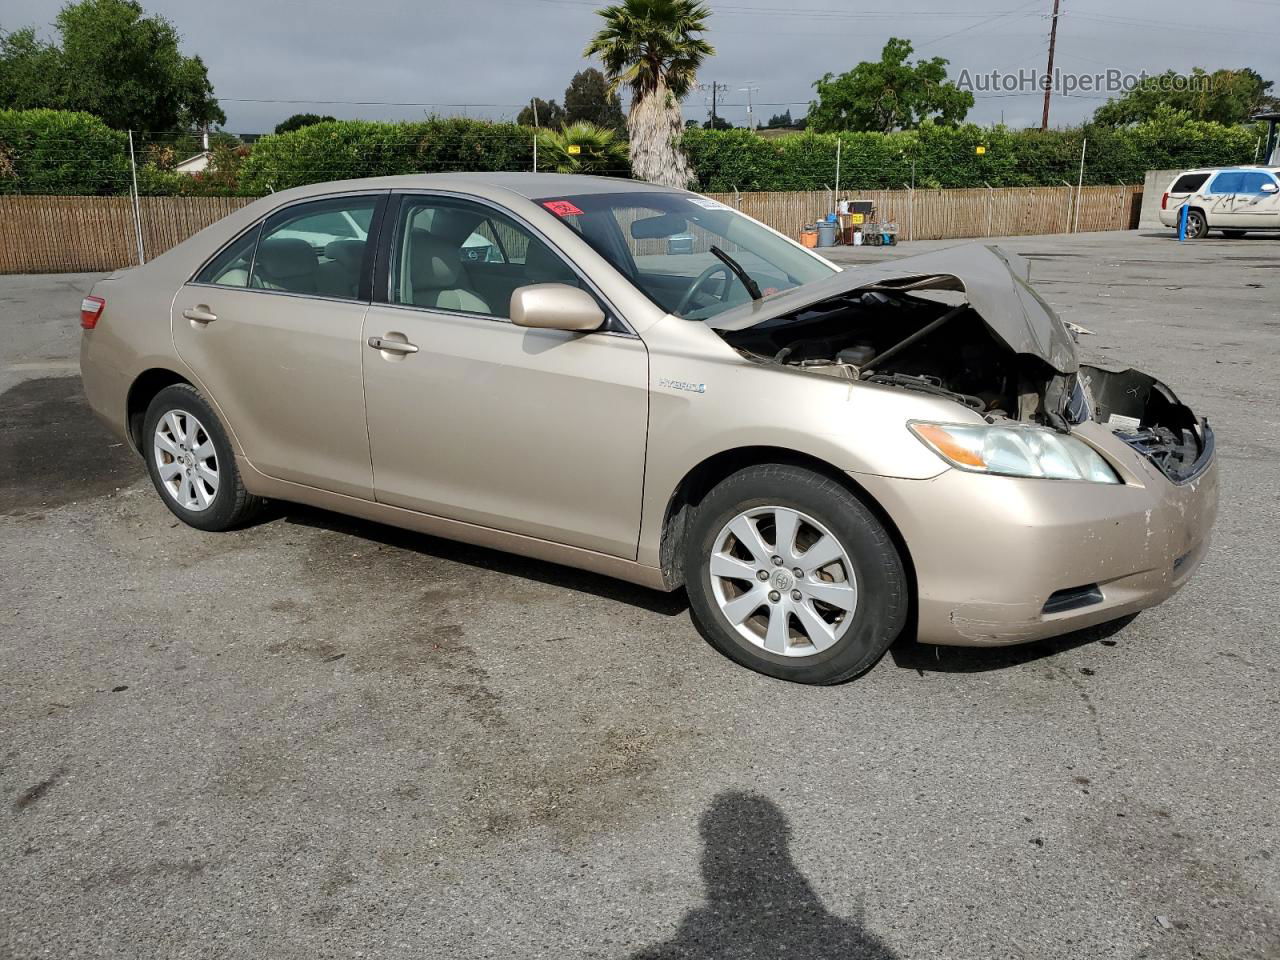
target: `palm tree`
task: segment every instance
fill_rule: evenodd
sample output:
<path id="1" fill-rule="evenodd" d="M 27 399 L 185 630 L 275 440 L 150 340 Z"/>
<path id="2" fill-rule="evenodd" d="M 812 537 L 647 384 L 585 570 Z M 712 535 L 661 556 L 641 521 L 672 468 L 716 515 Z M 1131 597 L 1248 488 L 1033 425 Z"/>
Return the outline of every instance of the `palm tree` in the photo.
<path id="1" fill-rule="evenodd" d="M 538 132 L 539 146 L 545 156 L 551 157 L 551 165 L 556 173 L 611 175 L 625 175 L 627 164 L 627 148 L 615 131 L 584 121 L 566 125 L 560 131 L 544 130 Z"/>
<path id="2" fill-rule="evenodd" d="M 684 128 L 680 102 L 693 86 L 697 70 L 706 57 L 714 55 L 714 49 L 698 35 L 705 32 L 710 10 L 698 0 L 625 0 L 597 11 L 606 23 L 587 46 L 584 56 L 600 56 L 607 78 L 615 89 L 624 83 L 631 88 L 632 100 L 627 122 L 633 175 L 648 181 L 684 188 L 693 177 L 688 163 L 677 144 Z"/>

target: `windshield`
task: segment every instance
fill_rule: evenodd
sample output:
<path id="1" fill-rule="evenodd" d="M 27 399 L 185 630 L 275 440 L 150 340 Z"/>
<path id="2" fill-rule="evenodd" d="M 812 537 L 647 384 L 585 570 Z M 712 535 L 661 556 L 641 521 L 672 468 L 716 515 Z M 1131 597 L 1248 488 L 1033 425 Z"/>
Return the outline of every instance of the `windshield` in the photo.
<path id="1" fill-rule="evenodd" d="M 662 309 L 690 319 L 707 319 L 750 300 L 751 294 L 732 266 L 710 249 L 714 246 L 753 280 L 764 298 L 832 275 L 837 269 L 718 201 L 683 193 L 631 192 L 542 198 L 539 202 L 578 232 L 598 252 Z"/>

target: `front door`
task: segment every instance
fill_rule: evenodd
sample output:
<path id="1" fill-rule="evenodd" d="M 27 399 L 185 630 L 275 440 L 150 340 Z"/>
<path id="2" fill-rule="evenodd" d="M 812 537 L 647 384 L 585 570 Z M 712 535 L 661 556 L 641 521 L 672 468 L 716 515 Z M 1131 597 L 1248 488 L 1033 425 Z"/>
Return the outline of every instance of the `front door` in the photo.
<path id="1" fill-rule="evenodd" d="M 365 320 L 363 360 L 366 403 L 377 500 L 395 506 L 627 558 L 637 556 L 648 409 L 648 357 L 642 341 L 623 330 L 578 333 L 517 327 L 508 320 L 510 290 L 526 282 L 565 281 L 585 286 L 571 267 L 528 227 L 490 206 L 456 198 L 406 196 L 385 233 L 390 233 L 387 303 L 373 303 Z M 477 257 L 478 237 L 493 247 Z"/>
<path id="2" fill-rule="evenodd" d="M 176 351 L 196 374 L 201 388 L 217 405 L 251 465 L 268 476 L 372 500 L 373 485 L 364 408 L 361 334 L 369 297 L 372 248 L 369 237 L 385 194 L 367 194 L 300 203 L 278 212 L 226 248 L 177 294 L 173 307 L 172 326 Z"/>
<path id="3" fill-rule="evenodd" d="M 1245 228 L 1275 230 L 1280 228 L 1280 189 L 1274 176 L 1266 171 L 1242 172 L 1233 204 L 1232 213 L 1233 225 Z"/>

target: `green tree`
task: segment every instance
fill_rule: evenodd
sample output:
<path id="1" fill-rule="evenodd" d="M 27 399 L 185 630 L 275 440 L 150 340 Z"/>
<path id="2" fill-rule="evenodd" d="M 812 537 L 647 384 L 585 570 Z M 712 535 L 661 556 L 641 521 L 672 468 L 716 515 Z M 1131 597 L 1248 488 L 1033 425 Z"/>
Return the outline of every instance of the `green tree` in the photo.
<path id="1" fill-rule="evenodd" d="M 1140 123 L 1153 119 L 1161 109 L 1183 112 L 1191 119 L 1228 125 L 1245 122 L 1258 111 L 1275 108 L 1276 98 L 1269 95 L 1274 83 L 1265 80 L 1251 68 L 1221 69 L 1211 72 L 1197 66 L 1189 76 L 1172 70 L 1146 79 L 1120 96 L 1109 100 L 1094 113 L 1093 122 L 1101 125 L 1118 126 Z"/>
<path id="2" fill-rule="evenodd" d="M 25 28 L 6 34 L 0 34 L 0 109 L 28 110 L 64 106 L 66 99 L 62 84 L 62 68 L 61 51 L 54 45 L 42 42 L 37 38 L 34 28 Z"/>
<path id="3" fill-rule="evenodd" d="M 0 45 L 0 107 L 39 107 L 83 111 L 99 117 L 112 128 L 147 132 L 226 123 L 226 117 L 217 102 L 203 61 L 197 56 L 187 57 L 179 50 L 179 36 L 171 23 L 161 16 L 146 16 L 136 0 L 82 0 L 63 6 L 55 21 L 61 44 L 42 44 L 31 29 L 8 34 Z"/>
<path id="4" fill-rule="evenodd" d="M 524 126 L 551 128 L 559 128 L 565 121 L 565 111 L 554 99 L 549 101 L 538 98 L 533 98 L 531 104 L 523 108 L 517 116 L 517 123 Z"/>
<path id="5" fill-rule="evenodd" d="M 764 128 L 768 129 L 786 128 L 794 125 L 789 108 L 782 114 L 776 114 L 771 116 Z"/>
<path id="6" fill-rule="evenodd" d="M 335 121 L 334 116 L 322 115 L 311 113 L 301 113 L 292 115 L 274 127 L 274 133 L 279 134 L 286 133 L 319 123 Z"/>
<path id="7" fill-rule="evenodd" d="M 862 61 L 850 71 L 839 75 L 828 73 L 815 83 L 818 98 L 810 104 L 807 128 L 818 132 L 867 131 L 888 132 L 919 127 L 926 118 L 942 126 L 952 126 L 961 122 L 975 103 L 972 93 L 961 90 L 947 80 L 947 60 L 940 57 L 907 63 L 913 48 L 910 41 L 894 37 L 885 44 L 880 61 Z"/>
<path id="8" fill-rule="evenodd" d="M 711 11 L 697 0 L 624 0 L 598 11 L 605 24 L 585 48 L 584 56 L 598 56 L 603 64 L 605 75 L 614 89 L 625 83 L 631 90 L 631 107 L 627 120 L 633 174 L 643 180 L 679 187 L 687 186 L 693 174 L 678 144 L 684 125 L 680 103 L 694 85 L 697 70 L 705 58 L 714 54 L 714 50 L 703 37 Z"/>
<path id="9" fill-rule="evenodd" d="M 575 74 L 564 94 L 565 123 L 585 122 L 609 129 L 622 130 L 626 124 L 619 97 L 602 72 L 594 68 L 588 68 Z"/>
<path id="10" fill-rule="evenodd" d="M 628 165 L 626 143 L 619 138 L 615 130 L 583 121 L 565 125 L 560 131 L 544 130 L 538 133 L 540 168 L 546 166 L 545 157 L 556 172 L 607 175 L 626 175 Z"/>

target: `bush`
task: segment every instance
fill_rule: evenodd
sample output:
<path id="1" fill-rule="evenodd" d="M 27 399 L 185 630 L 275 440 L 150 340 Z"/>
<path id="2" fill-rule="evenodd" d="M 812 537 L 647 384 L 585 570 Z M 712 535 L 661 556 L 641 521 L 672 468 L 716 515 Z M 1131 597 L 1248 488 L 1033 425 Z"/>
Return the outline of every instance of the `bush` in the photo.
<path id="1" fill-rule="evenodd" d="M 419 122 L 395 123 L 356 121 L 323 122 L 283 134 L 266 136 L 257 141 L 243 168 L 242 187 L 246 192 L 261 193 L 322 181 L 428 172 L 531 170 L 534 130 L 509 123 L 492 123 L 464 118 L 434 119 Z"/>
<path id="2" fill-rule="evenodd" d="M 138 166 L 138 190 L 140 195 L 167 196 L 233 196 L 241 194 L 240 175 L 244 162 L 250 154 L 250 148 L 243 145 L 236 146 L 222 142 L 213 147 L 210 163 L 205 171 L 193 174 L 175 171 L 166 166 L 169 157 L 161 152 L 154 161 Z"/>
<path id="3" fill-rule="evenodd" d="M 914 131 L 888 133 L 802 134 L 766 139 L 745 130 L 688 130 L 681 141 L 696 173 L 697 188 L 708 192 L 817 190 L 835 186 L 837 139 L 840 144 L 840 186 L 851 190 L 897 189 L 913 181 L 917 187 L 955 187 L 1059 185 L 1063 180 L 1076 183 L 1083 137 L 1088 139 L 1084 181 L 1089 184 L 1140 183 L 1146 170 L 1226 165 L 1251 162 L 1260 132 L 1252 127 L 1228 127 L 1171 113 L 1130 128 L 1087 127 L 1060 131 L 986 129 L 971 125 L 945 127 L 927 124 Z"/>
<path id="4" fill-rule="evenodd" d="M 0 194 L 107 195 L 128 192 L 130 179 L 127 139 L 125 134 L 108 128 L 102 121 L 86 113 L 49 110 L 0 110 Z"/>
<path id="5" fill-rule="evenodd" d="M 1143 124 L 1123 128 L 1093 127 L 1048 132 L 926 125 L 915 131 L 888 133 L 797 134 L 768 139 L 747 130 L 687 130 L 681 142 L 695 172 L 695 188 L 710 192 L 816 190 L 835 186 L 837 142 L 840 150 L 840 187 L 853 190 L 896 189 L 914 181 L 917 187 L 1031 186 L 1076 183 L 1082 138 L 1089 138 L 1084 181 L 1091 184 L 1138 183 L 1147 170 L 1251 163 L 1262 130 L 1255 126 L 1230 127 L 1191 119 L 1184 113 L 1164 109 Z M 139 147 L 139 191 L 145 194 L 207 195 L 258 194 L 320 181 L 426 172 L 531 170 L 534 131 L 528 127 L 463 118 L 433 119 L 409 123 L 328 121 L 260 139 L 249 153 L 231 137 L 217 134 L 211 171 L 195 178 L 164 169 L 184 157 L 187 136 L 172 141 L 155 135 Z M 0 110 L 0 193 L 128 194 L 130 179 L 127 138 L 86 113 Z M 612 172 L 625 169 L 620 153 L 603 163 Z M 582 159 L 549 152 L 547 163 Z"/>

